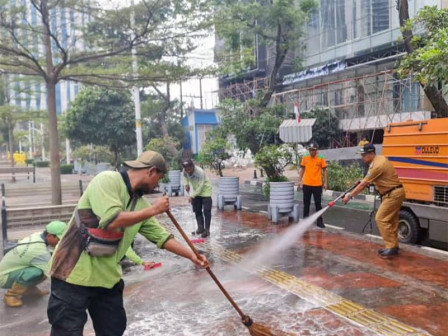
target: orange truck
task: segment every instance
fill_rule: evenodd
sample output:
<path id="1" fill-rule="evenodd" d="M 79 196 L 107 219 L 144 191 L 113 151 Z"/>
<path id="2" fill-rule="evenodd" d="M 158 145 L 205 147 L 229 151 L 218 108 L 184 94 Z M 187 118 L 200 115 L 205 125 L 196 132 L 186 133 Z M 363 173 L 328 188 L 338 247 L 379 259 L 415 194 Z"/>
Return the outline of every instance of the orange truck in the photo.
<path id="1" fill-rule="evenodd" d="M 399 238 L 401 242 L 416 243 L 425 238 L 448 243 L 448 118 L 442 118 L 422 121 L 410 121 L 388 124 L 384 131 L 382 154 L 388 158 L 394 166 L 405 190 L 406 198 L 400 211 Z"/>

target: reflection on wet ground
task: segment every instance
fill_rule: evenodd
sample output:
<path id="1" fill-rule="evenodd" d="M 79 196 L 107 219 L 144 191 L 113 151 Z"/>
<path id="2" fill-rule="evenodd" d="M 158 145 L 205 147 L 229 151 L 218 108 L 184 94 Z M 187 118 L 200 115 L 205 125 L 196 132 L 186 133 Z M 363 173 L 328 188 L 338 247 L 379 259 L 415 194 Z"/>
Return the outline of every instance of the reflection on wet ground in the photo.
<path id="1" fill-rule="evenodd" d="M 269 265 L 262 262 L 257 269 L 242 269 L 238 263 L 242 256 L 253 250 L 267 239 L 275 239 L 277 233 L 283 231 L 287 225 L 286 221 L 281 225 L 272 225 L 265 216 L 247 212 L 224 211 L 213 213 L 211 236 L 205 243 L 196 246 L 211 259 L 213 270 L 244 312 L 260 323 L 294 335 L 448 335 L 448 262 L 441 257 L 424 255 L 403 249 L 399 258 L 385 260 L 378 257 L 375 251 L 382 246 L 357 235 L 311 229 L 292 248 L 285 251 Z M 248 335 L 247 328 L 241 324 L 239 317 L 204 270 L 198 269 L 188 261 L 158 249 L 138 237 L 135 248 L 144 260 L 162 262 L 162 267 L 145 272 L 135 265 L 125 272 L 125 304 L 128 316 L 128 328 L 125 335 L 222 335 L 231 336 Z M 49 330 L 45 314 L 46 300 L 28 302 L 25 308 L 17 310 L 0 309 L 0 335 L 47 335 Z M 173 213 L 188 233 L 195 229 L 194 217 L 189 207 L 173 209 Z M 161 215 L 160 220 L 169 230 L 173 229 L 167 217 Z M 92 335 L 91 327 L 87 326 L 86 335 Z"/>

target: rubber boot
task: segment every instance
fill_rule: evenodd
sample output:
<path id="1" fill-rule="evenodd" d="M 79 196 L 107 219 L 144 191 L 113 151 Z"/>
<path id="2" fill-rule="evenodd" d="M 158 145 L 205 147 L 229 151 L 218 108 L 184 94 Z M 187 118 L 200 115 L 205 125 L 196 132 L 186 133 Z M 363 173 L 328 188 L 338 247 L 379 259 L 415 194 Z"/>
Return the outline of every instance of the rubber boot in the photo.
<path id="1" fill-rule="evenodd" d="M 196 215 L 196 219 L 198 227 L 197 231 L 196 229 L 196 234 L 200 234 L 204 233 L 204 220 L 202 212 L 200 215 Z"/>
<path id="2" fill-rule="evenodd" d="M 9 307 L 19 307 L 23 305 L 23 303 L 21 299 L 21 296 L 26 292 L 28 288 L 15 282 L 14 282 L 12 286 L 4 295 L 4 300 L 5 304 Z"/>

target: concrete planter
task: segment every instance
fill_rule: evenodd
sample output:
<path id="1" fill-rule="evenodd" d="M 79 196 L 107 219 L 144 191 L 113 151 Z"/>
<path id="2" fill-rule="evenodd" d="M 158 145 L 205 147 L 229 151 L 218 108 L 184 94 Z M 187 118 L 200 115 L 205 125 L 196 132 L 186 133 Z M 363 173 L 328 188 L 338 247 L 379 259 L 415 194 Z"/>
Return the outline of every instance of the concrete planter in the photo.
<path id="1" fill-rule="evenodd" d="M 172 170 L 167 172 L 169 181 L 168 183 L 164 185 L 164 189 L 170 197 L 174 195 L 172 194 L 176 194 L 176 196 L 183 196 L 184 194 L 183 187 L 181 184 L 181 172 L 178 170 Z"/>
<path id="2" fill-rule="evenodd" d="M 239 195 L 239 177 L 219 177 L 219 182 L 218 204 L 217 206 L 219 210 L 223 210 L 226 204 L 233 204 L 234 208 L 241 211 L 242 206 L 241 195 Z"/>
<path id="3" fill-rule="evenodd" d="M 294 222 L 297 222 L 299 218 L 298 208 L 298 204 L 294 204 L 294 182 L 270 182 L 270 196 L 268 208 L 268 215 L 272 222 L 277 223 L 280 216 L 282 215 L 286 215 L 290 218 L 292 218 Z"/>

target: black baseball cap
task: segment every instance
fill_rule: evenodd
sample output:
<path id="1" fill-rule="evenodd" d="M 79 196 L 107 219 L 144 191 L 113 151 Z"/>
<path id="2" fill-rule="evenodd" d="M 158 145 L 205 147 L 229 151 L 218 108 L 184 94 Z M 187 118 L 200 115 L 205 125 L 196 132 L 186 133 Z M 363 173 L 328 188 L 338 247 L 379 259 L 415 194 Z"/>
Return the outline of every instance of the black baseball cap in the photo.
<path id="1" fill-rule="evenodd" d="M 374 145 L 372 144 L 367 144 L 365 145 L 360 149 L 359 154 L 363 154 L 370 153 L 376 153 L 376 149 Z"/>
<path id="2" fill-rule="evenodd" d="M 194 165 L 192 160 L 190 159 L 185 159 L 183 160 L 182 161 L 182 167 L 186 168 L 189 167 L 193 166 Z"/>

